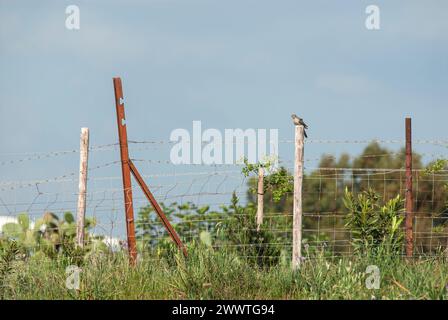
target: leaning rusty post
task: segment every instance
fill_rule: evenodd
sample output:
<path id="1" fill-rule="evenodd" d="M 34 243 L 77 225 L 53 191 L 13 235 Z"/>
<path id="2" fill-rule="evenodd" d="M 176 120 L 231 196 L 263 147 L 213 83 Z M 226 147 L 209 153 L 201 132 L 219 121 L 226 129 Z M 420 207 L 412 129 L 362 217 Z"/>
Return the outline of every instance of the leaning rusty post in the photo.
<path id="1" fill-rule="evenodd" d="M 406 195 L 405 193 L 406 201 L 405 230 L 406 248 L 406 257 L 413 257 L 413 218 L 414 214 L 413 205 L 413 188 L 412 165 L 412 135 L 411 118 L 406 118 Z"/>
<path id="2" fill-rule="evenodd" d="M 188 255 L 185 247 L 174 229 L 171 225 L 164 213 L 141 176 L 137 169 L 129 158 L 127 135 L 123 98 L 121 79 L 119 78 L 113 78 L 114 83 L 116 106 L 121 158 L 124 192 L 127 226 L 128 244 L 130 256 L 130 261 L 133 266 L 136 262 L 137 255 L 133 209 L 132 194 L 131 177 L 131 173 L 133 174 L 139 185 L 147 198 L 162 221 L 170 236 L 186 257 Z"/>
<path id="3" fill-rule="evenodd" d="M 122 173 L 125 207 L 127 234 L 128 247 L 131 266 L 136 263 L 137 256 L 135 231 L 132 194 L 131 175 L 129 163 L 129 159 L 127 135 L 126 125 L 122 86 L 120 78 L 114 78 L 113 81 L 114 85 L 116 108 L 119 139 L 122 168 Z"/>

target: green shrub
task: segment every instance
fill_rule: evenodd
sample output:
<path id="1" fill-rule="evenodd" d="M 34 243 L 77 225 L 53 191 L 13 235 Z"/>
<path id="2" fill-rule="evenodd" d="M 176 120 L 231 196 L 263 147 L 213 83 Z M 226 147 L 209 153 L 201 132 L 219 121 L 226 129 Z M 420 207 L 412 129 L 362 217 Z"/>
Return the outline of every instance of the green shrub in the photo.
<path id="1" fill-rule="evenodd" d="M 349 212 L 346 221 L 346 226 L 351 233 L 351 242 L 356 253 L 361 254 L 386 255 L 394 255 L 402 253 L 404 235 L 401 226 L 404 219 L 403 212 L 403 201 L 399 195 L 384 204 L 380 204 L 380 198 L 378 194 L 371 189 L 361 192 L 356 196 L 346 189 L 345 194 L 344 203 Z"/>
<path id="2" fill-rule="evenodd" d="M 34 225 L 31 224 L 29 217 L 26 213 L 22 213 L 17 216 L 17 222 L 13 222 L 4 224 L 1 230 L 0 237 L 0 247 L 9 247 L 13 241 L 23 253 L 28 256 L 34 255 L 41 252 L 52 258 L 56 258 L 60 254 L 72 259 L 74 264 L 80 264 L 86 252 L 98 248 L 98 244 L 101 237 L 93 236 L 87 232 L 96 223 L 94 218 L 87 218 L 85 222 L 85 245 L 83 249 L 77 247 L 75 243 L 76 231 L 76 224 L 72 212 L 65 212 L 62 219 L 50 212 L 46 212 L 43 216 L 35 221 Z"/>
<path id="3" fill-rule="evenodd" d="M 252 203 L 244 207 L 239 205 L 239 201 L 234 192 L 229 209 L 228 207 L 223 209 L 229 216 L 223 224 L 220 233 L 223 240 L 223 245 L 233 249 L 242 257 L 246 259 L 251 263 L 260 267 L 268 267 L 278 264 L 281 252 L 276 243 L 277 241 L 273 233 L 262 227 L 258 232 L 255 216 L 256 208 Z"/>

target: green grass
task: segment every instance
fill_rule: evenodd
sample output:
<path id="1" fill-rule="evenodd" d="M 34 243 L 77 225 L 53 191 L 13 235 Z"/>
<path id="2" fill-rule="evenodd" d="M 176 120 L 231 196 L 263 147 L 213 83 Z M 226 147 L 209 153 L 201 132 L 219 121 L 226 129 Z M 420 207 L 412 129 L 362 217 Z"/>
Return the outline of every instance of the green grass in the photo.
<path id="1" fill-rule="evenodd" d="M 167 255 L 163 257 L 149 256 L 141 258 L 135 267 L 130 267 L 126 255 L 121 253 L 110 255 L 91 255 L 86 257 L 82 265 L 80 291 L 66 289 L 66 267 L 72 263 L 71 258 L 63 257 L 49 259 L 42 255 L 37 255 L 30 258 L 16 260 L 0 284 L 1 296 L 6 299 L 447 299 L 448 269 L 447 261 L 442 258 L 422 258 L 412 261 L 408 261 L 398 258 L 325 258 L 323 254 L 318 254 L 303 262 L 300 270 L 293 272 L 287 263 L 266 269 L 255 267 L 232 253 L 212 250 L 204 247 L 190 248 L 187 260 L 178 254 Z M 381 285 L 379 290 L 367 289 L 364 281 L 369 275 L 365 273 L 367 265 L 377 265 L 381 273 Z"/>

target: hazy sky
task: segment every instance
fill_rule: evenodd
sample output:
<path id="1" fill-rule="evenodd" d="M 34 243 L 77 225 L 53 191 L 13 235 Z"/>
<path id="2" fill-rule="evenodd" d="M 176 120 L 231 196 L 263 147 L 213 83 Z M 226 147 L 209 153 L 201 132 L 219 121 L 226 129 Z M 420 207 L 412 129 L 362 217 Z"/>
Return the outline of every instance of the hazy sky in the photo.
<path id="1" fill-rule="evenodd" d="M 1 154 L 64 150 L 78 148 L 80 127 L 90 127 L 92 145 L 115 143 L 117 138 L 112 76 L 122 76 L 126 102 L 129 138 L 133 140 L 167 139 L 174 128 L 191 128 L 192 120 L 201 120 L 204 128 L 277 128 L 281 139 L 292 139 L 293 131 L 290 113 L 297 113 L 307 121 L 311 139 L 403 139 L 404 116 L 412 116 L 414 121 L 414 137 L 420 139 L 446 138 L 448 79 L 448 2 L 444 0 L 410 1 L 307 1 L 217 0 L 39 1 L 0 0 L 0 108 L 2 123 L 0 127 Z M 2 167 L 2 179 L 40 178 L 77 170 L 77 157 L 67 160 L 62 159 L 50 165 L 42 162 L 28 162 L 26 166 Z M 377 4 L 381 11 L 381 30 L 370 31 L 365 28 L 366 5 Z M 81 27 L 79 31 L 67 30 L 65 8 L 72 3 L 80 7 Z M 169 160 L 169 150 L 164 149 L 147 157 Z M 356 146 L 335 146 L 335 152 L 345 148 L 352 153 Z M 109 160 L 118 158 L 115 152 Z M 327 150 L 315 149 L 316 154 Z"/>

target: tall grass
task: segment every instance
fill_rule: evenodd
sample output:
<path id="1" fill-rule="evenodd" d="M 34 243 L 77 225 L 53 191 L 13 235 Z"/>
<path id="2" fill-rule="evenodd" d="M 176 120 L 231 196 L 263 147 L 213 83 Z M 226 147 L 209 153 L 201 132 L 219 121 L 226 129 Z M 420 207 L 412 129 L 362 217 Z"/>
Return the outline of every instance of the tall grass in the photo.
<path id="1" fill-rule="evenodd" d="M 298 271 L 292 271 L 288 261 L 269 268 L 261 268 L 231 252 L 218 250 L 200 245 L 190 245 L 188 259 L 174 251 L 160 256 L 150 254 L 140 257 L 136 267 L 129 267 L 127 256 L 121 252 L 111 255 L 93 254 L 86 257 L 81 266 L 81 282 L 79 290 L 70 290 L 66 288 L 66 267 L 75 262 L 65 255 L 52 260 L 40 254 L 24 259 L 16 259 L 13 263 L 13 269 L 8 263 L 8 273 L 4 275 L 1 296 L 6 299 L 447 299 L 448 265 L 444 256 L 422 258 L 410 261 L 397 257 L 371 257 L 329 258 L 321 251 L 307 257 Z M 381 273 L 380 290 L 367 289 L 365 283 L 367 276 L 366 267 L 373 264 L 378 266 Z"/>

